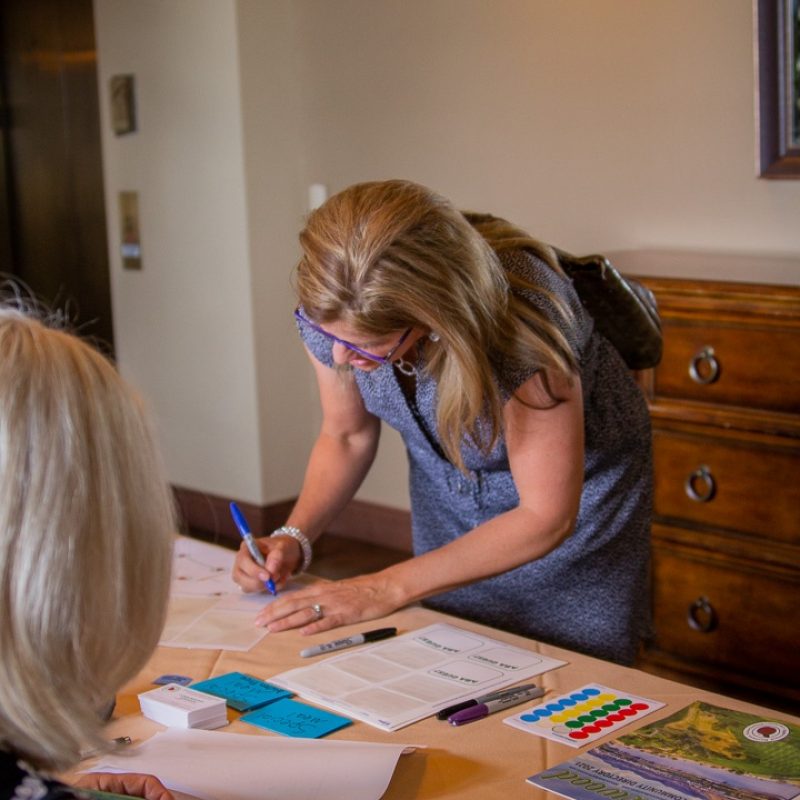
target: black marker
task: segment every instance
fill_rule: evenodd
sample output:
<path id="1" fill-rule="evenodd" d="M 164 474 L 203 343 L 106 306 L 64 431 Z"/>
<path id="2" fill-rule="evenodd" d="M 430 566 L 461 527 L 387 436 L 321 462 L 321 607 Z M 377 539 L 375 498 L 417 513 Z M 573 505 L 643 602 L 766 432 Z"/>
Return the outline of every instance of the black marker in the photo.
<path id="1" fill-rule="evenodd" d="M 363 643 L 376 641 L 394 636 L 397 632 L 397 628 L 391 627 L 370 631 L 327 643 L 318 645 L 305 649 L 300 652 L 300 656 L 305 658 L 335 651 L 358 645 Z"/>
<path id="2" fill-rule="evenodd" d="M 535 687 L 522 691 L 513 692 L 459 711 L 451 715 L 448 720 L 453 726 L 458 726 L 481 719 L 489 715 L 535 698 L 541 697 L 545 692 L 544 688 Z"/>
<path id="3" fill-rule="evenodd" d="M 525 684 L 498 690 L 472 699 L 461 702 L 443 709 L 436 714 L 438 720 L 447 720 L 453 714 L 476 705 L 501 698 L 505 696 L 526 690 L 536 688 L 535 684 Z"/>

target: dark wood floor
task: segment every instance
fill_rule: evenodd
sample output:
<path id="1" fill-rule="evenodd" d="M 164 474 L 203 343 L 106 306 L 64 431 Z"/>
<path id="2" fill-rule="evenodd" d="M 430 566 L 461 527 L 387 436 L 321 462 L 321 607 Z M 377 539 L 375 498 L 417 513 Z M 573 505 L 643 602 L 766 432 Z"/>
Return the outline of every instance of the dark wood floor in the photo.
<path id="1" fill-rule="evenodd" d="M 315 544 L 315 562 L 311 571 L 315 574 L 328 579 L 337 579 L 377 571 L 409 558 L 410 554 L 381 546 L 333 535 L 328 533 Z"/>

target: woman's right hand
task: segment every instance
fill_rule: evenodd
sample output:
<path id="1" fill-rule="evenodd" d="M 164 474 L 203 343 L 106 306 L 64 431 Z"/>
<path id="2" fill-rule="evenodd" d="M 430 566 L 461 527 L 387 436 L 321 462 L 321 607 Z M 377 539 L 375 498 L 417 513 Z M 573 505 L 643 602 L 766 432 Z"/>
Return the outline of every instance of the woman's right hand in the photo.
<path id="1" fill-rule="evenodd" d="M 285 585 L 291 575 L 301 567 L 303 556 L 302 549 L 296 540 L 288 536 L 255 538 L 256 544 L 265 557 L 265 567 L 261 567 L 253 559 L 244 542 L 241 544 L 235 560 L 232 572 L 233 579 L 244 592 L 263 592 L 265 588 L 265 581 L 271 578 L 279 589 Z"/>

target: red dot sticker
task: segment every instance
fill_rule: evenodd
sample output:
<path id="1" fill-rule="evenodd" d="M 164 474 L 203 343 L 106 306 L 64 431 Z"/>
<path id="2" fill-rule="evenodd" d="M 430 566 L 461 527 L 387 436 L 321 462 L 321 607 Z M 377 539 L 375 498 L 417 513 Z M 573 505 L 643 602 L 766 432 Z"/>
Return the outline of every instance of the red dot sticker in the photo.
<path id="1" fill-rule="evenodd" d="M 637 712 L 648 710 L 649 706 L 643 703 L 638 702 L 633 704 L 629 707 Z"/>
<path id="2" fill-rule="evenodd" d="M 621 709 L 619 713 L 625 717 L 630 717 L 636 715 L 637 712 L 630 707 L 626 708 Z"/>
<path id="3" fill-rule="evenodd" d="M 601 731 L 601 729 L 596 723 L 591 725 L 586 725 L 582 730 L 588 733 L 597 733 Z"/>
<path id="4" fill-rule="evenodd" d="M 569 732 L 569 738 L 580 740 L 588 738 L 589 734 L 581 730 L 576 731 Z"/>
<path id="5" fill-rule="evenodd" d="M 596 721 L 595 725 L 604 728 L 613 727 L 613 722 L 606 718 L 604 719 L 600 719 Z"/>

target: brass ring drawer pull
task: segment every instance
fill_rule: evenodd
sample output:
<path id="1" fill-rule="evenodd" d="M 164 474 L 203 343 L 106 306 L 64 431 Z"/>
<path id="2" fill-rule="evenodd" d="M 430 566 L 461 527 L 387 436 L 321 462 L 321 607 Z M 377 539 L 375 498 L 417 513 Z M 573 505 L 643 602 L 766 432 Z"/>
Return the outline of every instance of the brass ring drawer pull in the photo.
<path id="1" fill-rule="evenodd" d="M 708 466 L 702 465 L 688 476 L 685 482 L 685 491 L 687 495 L 691 500 L 702 503 L 711 501 L 716 493 L 716 484 L 713 476 Z"/>
<path id="2" fill-rule="evenodd" d="M 716 381 L 720 372 L 720 365 L 715 355 L 713 347 L 707 346 L 697 353 L 691 360 L 689 366 L 689 373 L 692 380 L 699 384 L 710 384 Z"/>
<path id="3" fill-rule="evenodd" d="M 709 633 L 716 629 L 718 622 L 717 614 L 707 597 L 701 596 L 692 603 L 688 610 L 687 620 L 690 627 L 695 630 L 702 633 Z"/>

